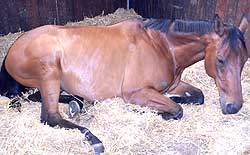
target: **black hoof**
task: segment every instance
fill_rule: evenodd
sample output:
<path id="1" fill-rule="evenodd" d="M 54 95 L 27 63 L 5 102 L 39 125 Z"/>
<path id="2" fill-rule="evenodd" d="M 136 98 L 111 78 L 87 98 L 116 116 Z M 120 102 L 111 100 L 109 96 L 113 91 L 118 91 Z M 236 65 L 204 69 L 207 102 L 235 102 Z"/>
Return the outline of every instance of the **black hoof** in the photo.
<path id="1" fill-rule="evenodd" d="M 95 155 L 100 155 L 102 152 L 103 154 L 105 149 L 102 143 L 97 143 L 99 144 L 95 144 L 91 146 L 94 148 Z"/>
<path id="2" fill-rule="evenodd" d="M 84 134 L 85 134 L 85 136 L 86 138 L 94 149 L 95 153 L 95 155 L 99 155 L 99 154 L 104 152 L 105 149 L 101 141 L 93 134 L 86 128 L 83 128 L 79 130 Z"/>
<path id="3" fill-rule="evenodd" d="M 169 97 L 173 102 L 178 103 L 182 103 L 180 104 L 185 103 L 186 103 L 186 98 L 181 96 L 172 96 L 170 97 Z"/>
<path id="4" fill-rule="evenodd" d="M 194 92 L 186 93 L 185 95 L 187 104 L 188 103 L 192 103 L 196 105 L 200 105 L 204 104 L 204 95 L 202 91 L 192 91 Z"/>
<path id="5" fill-rule="evenodd" d="M 204 96 L 202 92 L 200 91 L 194 91 L 190 92 L 186 92 L 183 96 L 173 96 L 169 97 L 170 99 L 176 103 L 185 104 L 191 104 L 200 105 L 204 104 Z"/>
<path id="6" fill-rule="evenodd" d="M 75 101 L 73 100 L 69 102 L 69 116 L 70 118 L 74 118 L 78 113 L 80 113 L 81 110 L 79 104 Z"/>
<path id="7" fill-rule="evenodd" d="M 168 120 L 172 119 L 177 120 L 181 119 L 183 116 L 183 110 L 180 110 L 179 112 L 175 114 L 171 114 L 167 112 L 158 112 L 158 114 L 162 116 L 163 119 Z"/>

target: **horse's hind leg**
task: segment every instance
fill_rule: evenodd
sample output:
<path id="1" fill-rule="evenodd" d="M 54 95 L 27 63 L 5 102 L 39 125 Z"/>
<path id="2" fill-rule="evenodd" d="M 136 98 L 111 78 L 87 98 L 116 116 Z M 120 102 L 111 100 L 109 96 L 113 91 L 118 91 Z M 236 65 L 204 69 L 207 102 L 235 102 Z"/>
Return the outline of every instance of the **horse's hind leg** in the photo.
<path id="1" fill-rule="evenodd" d="M 72 119 L 76 114 L 77 114 L 82 111 L 83 107 L 83 98 L 78 96 L 66 95 L 62 95 L 60 94 L 59 98 L 59 102 L 62 103 L 69 104 L 69 114 Z M 42 102 L 40 91 L 38 91 L 28 96 L 28 99 L 34 102 Z"/>
<path id="2" fill-rule="evenodd" d="M 8 91 L 6 95 L 6 97 L 10 98 L 14 98 L 14 97 L 22 95 L 22 93 L 26 93 L 27 92 L 26 87 L 25 87 L 22 85 L 18 83 L 13 83 L 12 86 Z"/>
<path id="3" fill-rule="evenodd" d="M 48 79 L 48 77 L 45 81 L 44 79 L 41 84 L 39 89 L 41 93 L 42 99 L 41 121 L 41 122 L 46 123 L 53 127 L 54 126 L 58 125 L 61 127 L 71 129 L 75 129 L 73 128 L 79 129 L 83 135 L 84 133 L 86 138 L 94 148 L 96 154 L 101 154 L 104 150 L 104 148 L 102 142 L 86 128 L 81 126 L 79 126 L 64 119 L 63 119 L 59 113 L 58 108 L 58 102 L 60 90 L 60 80 L 52 79 Z"/>
<path id="4" fill-rule="evenodd" d="M 181 80 L 177 87 L 169 92 L 166 93 L 168 93 L 167 96 L 172 100 L 177 103 L 183 103 L 187 104 L 192 103 L 198 105 L 203 104 L 204 102 L 204 96 L 201 90 L 193 86 L 182 81 Z"/>
<path id="5" fill-rule="evenodd" d="M 32 101 L 35 102 L 42 102 L 41 94 L 40 91 L 36 91 L 35 93 L 28 95 L 28 97 L 27 98 Z"/>
<path id="6" fill-rule="evenodd" d="M 75 100 L 73 101 L 77 101 L 81 109 L 83 108 L 83 104 L 79 101 L 83 101 L 83 98 L 79 96 L 65 95 L 61 95 L 60 93 L 59 100 L 60 103 L 64 103 L 68 104 L 69 102 Z M 40 91 L 38 91 L 28 96 L 28 99 L 34 102 L 42 102 L 41 95 Z"/>
<path id="7" fill-rule="evenodd" d="M 181 106 L 173 102 L 173 101 L 161 94 L 157 91 L 153 89 L 148 88 L 144 88 L 131 94 L 127 101 L 131 103 L 137 104 L 141 106 L 146 106 L 154 109 L 159 111 L 159 114 L 161 114 L 163 118 L 167 120 L 170 119 L 180 119 L 183 115 L 183 110 Z"/>

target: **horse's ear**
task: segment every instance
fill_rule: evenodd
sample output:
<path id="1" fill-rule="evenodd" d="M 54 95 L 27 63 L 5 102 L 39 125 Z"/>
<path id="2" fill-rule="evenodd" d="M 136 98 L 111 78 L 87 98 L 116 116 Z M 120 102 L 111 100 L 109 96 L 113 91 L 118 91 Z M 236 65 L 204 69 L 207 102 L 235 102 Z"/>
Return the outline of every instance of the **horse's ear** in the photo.
<path id="1" fill-rule="evenodd" d="M 214 17 L 214 30 L 219 36 L 223 35 L 224 31 L 224 24 L 222 20 L 217 13 Z"/>
<path id="2" fill-rule="evenodd" d="M 239 28 L 242 33 L 245 33 L 249 26 L 249 23 L 246 16 L 244 15 L 243 14 L 241 21 L 239 25 Z"/>
<path id="3" fill-rule="evenodd" d="M 243 15 L 240 22 L 239 27 L 238 27 L 240 31 L 244 34 L 245 34 L 245 33 L 249 27 L 249 23 L 247 17 L 244 15 Z M 250 59 L 250 49 L 248 49 L 248 54 Z"/>

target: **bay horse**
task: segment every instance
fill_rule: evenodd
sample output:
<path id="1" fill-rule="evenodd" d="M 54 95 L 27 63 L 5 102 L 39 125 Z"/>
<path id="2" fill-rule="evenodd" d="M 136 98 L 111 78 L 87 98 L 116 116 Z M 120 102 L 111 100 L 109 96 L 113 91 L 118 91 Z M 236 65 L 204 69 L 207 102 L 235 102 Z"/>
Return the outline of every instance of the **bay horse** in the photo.
<path id="1" fill-rule="evenodd" d="M 169 21 L 148 20 L 144 21 L 137 19 L 129 20 L 110 26 L 58 26 L 46 25 L 27 32 L 17 39 L 10 49 L 1 68 L 0 79 L 1 94 L 17 94 L 27 87 L 34 87 L 39 89 L 42 98 L 41 121 L 52 126 L 58 125 L 65 128 L 77 128 L 82 132 L 98 154 L 104 151 L 103 143 L 86 128 L 75 124 L 63 119 L 59 113 L 58 104 L 60 89 L 83 98 L 89 101 L 100 100 L 115 97 L 121 97 L 127 102 L 149 107 L 158 110 L 164 119 L 180 119 L 183 115 L 183 109 L 178 103 L 190 103 L 203 104 L 204 96 L 201 90 L 181 80 L 181 75 L 184 69 L 197 62 L 204 59 L 206 72 L 214 79 L 219 91 L 221 107 L 224 114 L 233 114 L 239 111 L 243 104 L 240 76 L 242 69 L 249 56 L 245 45 L 244 34 L 248 26 L 247 18 L 243 17 L 239 26 L 224 24 L 217 15 L 214 21 L 187 21 L 177 20 L 173 22 Z M 165 97 L 162 93 L 170 94 L 169 98 Z"/>

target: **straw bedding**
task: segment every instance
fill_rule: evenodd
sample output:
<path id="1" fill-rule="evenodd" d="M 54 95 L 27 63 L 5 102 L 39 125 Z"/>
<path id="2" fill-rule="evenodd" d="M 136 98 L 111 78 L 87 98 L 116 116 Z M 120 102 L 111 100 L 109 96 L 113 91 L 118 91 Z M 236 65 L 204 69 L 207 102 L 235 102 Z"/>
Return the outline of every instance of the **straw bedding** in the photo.
<path id="1" fill-rule="evenodd" d="M 250 60 L 246 64 L 242 74 L 242 78 L 243 94 L 245 102 L 243 107 L 239 113 L 235 115 L 223 115 L 220 109 L 218 92 L 213 80 L 206 75 L 202 61 L 186 69 L 183 75 L 183 80 L 196 86 L 204 91 L 205 97 L 205 104 L 200 106 L 190 105 L 183 105 L 184 115 L 181 120 L 177 120 L 165 121 L 152 110 L 125 103 L 122 99 L 118 98 L 108 99 L 101 102 L 97 101 L 94 105 L 87 108 L 87 112 L 78 116 L 71 121 L 87 127 L 102 140 L 106 149 L 104 154 L 109 155 L 182 155 L 211 154 L 215 155 L 232 154 L 232 155 L 241 154 L 245 155 L 250 154 Z M 78 130 L 68 130 L 49 127 L 40 123 L 40 103 L 36 103 L 23 100 L 22 102 L 21 112 L 8 108 L 9 99 L 5 97 L 0 97 L 0 154 L 5 155 L 43 155 L 47 154 L 60 155 L 74 155 L 93 154 L 92 148 L 80 133 Z M 107 25 L 115 23 L 119 21 L 137 16 L 132 10 L 128 11 L 120 9 L 113 14 L 105 16 L 100 15 L 94 18 L 87 18 L 83 21 L 78 23 L 68 23 L 72 25 L 78 24 L 89 25 Z M 2 58 L 6 54 L 7 50 L 11 44 L 21 33 L 10 34 L 0 38 L 0 50 Z M 60 104 L 61 114 L 68 120 L 67 105 Z"/>

